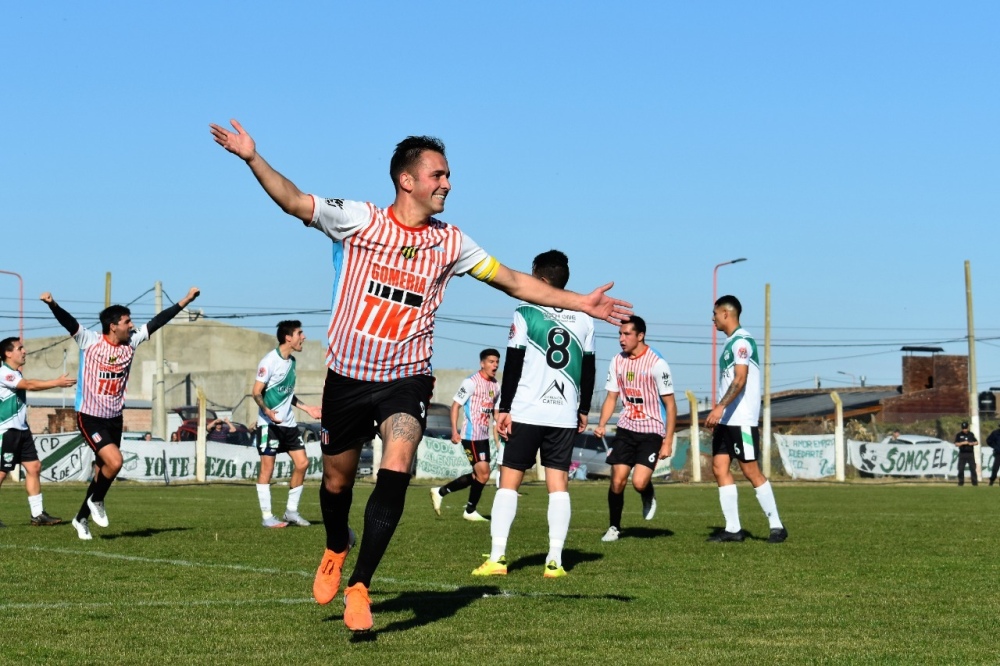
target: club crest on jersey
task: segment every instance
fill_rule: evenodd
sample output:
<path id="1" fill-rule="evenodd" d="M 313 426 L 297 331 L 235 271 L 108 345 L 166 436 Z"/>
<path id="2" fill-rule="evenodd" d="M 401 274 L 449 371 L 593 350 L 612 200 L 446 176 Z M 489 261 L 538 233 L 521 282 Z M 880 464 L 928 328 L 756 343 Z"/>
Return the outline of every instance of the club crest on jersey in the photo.
<path id="1" fill-rule="evenodd" d="M 116 355 L 110 355 L 108 359 L 108 364 L 112 364 L 118 361 L 118 356 Z"/>
<path id="2" fill-rule="evenodd" d="M 266 375 L 266 370 L 264 367 L 260 367 L 258 371 L 258 377 L 262 377 Z"/>
<path id="3" fill-rule="evenodd" d="M 102 438 L 99 433 L 94 433 L 92 436 L 92 440 L 96 443 L 100 443 L 102 440 Z"/>
<path id="4" fill-rule="evenodd" d="M 415 258 L 418 252 L 418 248 L 415 246 L 404 246 L 399 250 L 402 256 L 407 259 L 411 259 Z"/>
<path id="5" fill-rule="evenodd" d="M 516 328 L 514 324 L 511 324 L 510 330 L 509 331 L 508 338 L 509 340 L 514 338 L 516 333 Z"/>
<path id="6" fill-rule="evenodd" d="M 631 370 L 626 372 L 626 379 L 629 383 L 630 382 L 634 381 L 635 377 L 634 371 L 631 371 Z"/>
<path id="7" fill-rule="evenodd" d="M 9 374 L 5 376 L 5 381 L 9 383 L 13 382 L 14 380 L 14 376 L 13 374 Z"/>
<path id="8" fill-rule="evenodd" d="M 741 347 L 737 352 L 738 356 L 743 359 L 746 359 L 748 355 L 747 349 Z"/>

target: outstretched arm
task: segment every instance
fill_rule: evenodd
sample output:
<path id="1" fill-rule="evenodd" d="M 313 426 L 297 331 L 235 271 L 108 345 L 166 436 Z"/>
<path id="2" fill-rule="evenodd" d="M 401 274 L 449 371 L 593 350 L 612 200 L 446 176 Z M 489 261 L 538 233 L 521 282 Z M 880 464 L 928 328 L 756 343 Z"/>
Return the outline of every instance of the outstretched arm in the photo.
<path id="1" fill-rule="evenodd" d="M 292 405 L 305 412 L 311 417 L 318 420 L 321 419 L 322 411 L 321 406 L 308 405 L 299 399 L 297 396 L 293 395 L 292 400 Z"/>
<path id="2" fill-rule="evenodd" d="M 585 295 L 570 291 L 556 288 L 530 275 L 509 268 L 500 264 L 490 284 L 496 288 L 515 298 L 539 305 L 584 312 L 596 318 L 617 326 L 628 319 L 632 312 L 632 304 L 610 296 L 606 293 L 612 288 L 613 283 L 606 284 Z"/>
<path id="3" fill-rule="evenodd" d="M 76 379 L 71 378 L 67 375 L 63 375 L 57 378 L 49 380 L 42 380 L 22 378 L 15 388 L 19 390 L 34 391 L 48 390 L 53 388 L 70 387 L 76 384 Z"/>
<path id="4" fill-rule="evenodd" d="M 68 331 L 70 335 L 76 335 L 80 328 L 80 326 L 73 316 L 61 308 L 54 300 L 50 292 L 45 292 L 40 295 L 40 300 L 47 304 L 59 323 Z"/>
<path id="5" fill-rule="evenodd" d="M 147 331 L 150 336 L 157 330 L 161 328 L 165 325 L 201 294 L 197 287 L 191 287 L 187 295 L 177 303 L 163 310 L 152 318 L 147 324 Z"/>
<path id="6" fill-rule="evenodd" d="M 313 213 L 313 201 L 311 196 L 302 192 L 289 180 L 274 169 L 257 153 L 254 140 L 234 118 L 231 123 L 236 132 L 232 132 L 218 125 L 210 124 L 210 130 L 216 142 L 228 151 L 236 155 L 245 161 L 264 190 L 283 211 L 307 223 L 311 221 Z"/>

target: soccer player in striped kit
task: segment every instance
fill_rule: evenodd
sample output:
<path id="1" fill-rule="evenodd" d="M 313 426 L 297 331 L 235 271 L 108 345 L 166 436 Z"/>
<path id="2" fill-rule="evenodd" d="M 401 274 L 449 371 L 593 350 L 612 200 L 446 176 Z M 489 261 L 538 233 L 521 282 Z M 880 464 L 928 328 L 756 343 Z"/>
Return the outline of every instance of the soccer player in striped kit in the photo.
<path id="1" fill-rule="evenodd" d="M 232 131 L 214 124 L 209 126 L 217 144 L 244 160 L 264 190 L 285 212 L 327 235 L 334 242 L 334 295 L 328 334 L 327 374 L 322 405 L 324 471 L 320 499 L 327 537 L 325 550 L 314 581 L 313 594 L 319 604 L 327 604 L 337 595 L 351 535 L 348 520 L 361 446 L 379 432 L 385 446 L 377 481 L 366 507 L 359 555 L 344 594 L 344 624 L 352 631 L 369 631 L 373 625 L 368 588 L 403 513 L 411 463 L 426 424 L 426 410 L 433 388 L 431 357 L 435 316 L 450 278 L 468 274 L 520 300 L 585 312 L 616 325 L 629 313 L 630 305 L 607 295 L 610 283 L 583 295 L 555 288 L 528 275 L 505 267 L 457 228 L 432 217 L 443 212 L 450 189 L 450 172 L 443 143 L 432 137 L 409 137 L 397 145 L 388 168 L 396 194 L 392 205 L 384 209 L 370 203 L 307 195 L 274 169 L 257 152 L 253 138 L 234 119 Z"/>
<path id="2" fill-rule="evenodd" d="M 108 527 L 109 521 L 104 504 L 107 492 L 120 471 L 123 461 L 120 449 L 123 427 L 123 412 L 126 388 L 135 349 L 156 331 L 164 326 L 199 295 L 199 289 L 192 286 L 187 295 L 177 303 L 154 316 L 148 323 L 136 330 L 128 307 L 113 305 L 100 312 L 101 334 L 89 330 L 80 325 L 74 317 L 59 306 L 48 291 L 39 298 L 47 304 L 56 318 L 76 341 L 80 349 L 79 376 L 75 406 L 78 427 L 85 441 L 94 452 L 97 471 L 79 511 L 72 522 L 80 539 L 89 541 L 92 537 L 89 526 L 90 518 L 99 526 Z"/>
<path id="3" fill-rule="evenodd" d="M 645 343 L 646 323 L 642 318 L 634 315 L 620 327 L 619 342 L 622 352 L 612 358 L 605 387 L 607 392 L 595 434 L 602 438 L 620 395 L 623 405 L 607 462 L 613 467 L 608 497 L 610 527 L 601 540 L 607 542 L 617 541 L 621 535 L 621 521 L 624 503 L 624 493 L 630 470 L 632 474 L 632 485 L 642 498 L 642 512 L 644 520 L 653 520 L 657 504 L 651 477 L 658 461 L 671 455 L 676 417 L 674 390 L 669 365 L 659 354 Z"/>
<path id="4" fill-rule="evenodd" d="M 478 513 L 477 506 L 490 474 L 490 446 L 489 435 L 499 392 L 499 385 L 496 378 L 500 354 L 498 350 L 490 348 L 480 352 L 480 370 L 463 380 L 453 400 L 450 413 L 452 429 L 451 442 L 462 445 L 473 471 L 459 477 L 442 487 L 430 488 L 432 505 L 436 514 L 441 515 L 442 498 L 450 493 L 469 487 L 469 498 L 462 516 L 468 521 L 481 522 L 488 520 Z M 460 433 L 458 425 L 460 412 L 464 413 L 464 424 Z"/>

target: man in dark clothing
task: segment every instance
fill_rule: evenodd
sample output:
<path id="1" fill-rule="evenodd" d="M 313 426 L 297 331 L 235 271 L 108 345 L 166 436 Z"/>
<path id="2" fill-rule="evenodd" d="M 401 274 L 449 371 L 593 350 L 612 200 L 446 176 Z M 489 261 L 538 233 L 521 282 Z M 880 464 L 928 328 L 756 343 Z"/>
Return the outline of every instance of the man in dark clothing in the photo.
<path id="1" fill-rule="evenodd" d="M 978 440 L 973 433 L 969 431 L 969 424 L 966 422 L 961 422 L 961 431 L 955 436 L 955 444 L 959 447 L 958 468 L 958 486 L 964 486 L 964 473 L 966 465 L 970 468 L 972 485 L 978 486 L 977 470 L 975 456 L 975 445 L 978 444 Z"/>
<path id="2" fill-rule="evenodd" d="M 987 445 L 993 449 L 993 459 L 991 471 L 991 475 L 989 485 L 993 486 L 997 478 L 998 472 L 1000 469 L 1000 427 L 991 432 L 986 441 Z"/>

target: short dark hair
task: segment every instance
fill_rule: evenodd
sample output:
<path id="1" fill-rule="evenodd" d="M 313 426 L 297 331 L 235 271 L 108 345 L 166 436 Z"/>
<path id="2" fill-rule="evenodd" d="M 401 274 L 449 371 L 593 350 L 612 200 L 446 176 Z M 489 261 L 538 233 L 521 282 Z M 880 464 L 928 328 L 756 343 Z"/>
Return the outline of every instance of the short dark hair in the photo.
<path id="1" fill-rule="evenodd" d="M 302 324 L 299 320 L 283 320 L 278 323 L 276 335 L 279 345 L 284 343 L 286 337 L 292 335 L 296 330 L 301 328 Z"/>
<path id="2" fill-rule="evenodd" d="M 0 361 L 6 361 L 7 357 L 7 354 L 13 351 L 16 343 L 21 339 L 17 337 L 8 337 L 0 341 Z"/>
<path id="3" fill-rule="evenodd" d="M 544 278 L 550 285 L 562 289 L 567 283 L 570 275 L 567 256 L 563 252 L 553 249 L 536 256 L 532 263 L 532 274 L 540 278 Z"/>
<path id="4" fill-rule="evenodd" d="M 409 136 L 402 141 L 398 143 L 390 161 L 390 176 L 397 191 L 399 187 L 399 176 L 419 161 L 423 152 L 430 150 L 445 156 L 445 145 L 439 138 L 428 136 Z"/>
<path id="5" fill-rule="evenodd" d="M 631 315 L 628 319 L 623 322 L 623 324 L 632 324 L 636 333 L 645 335 L 647 331 L 646 322 L 642 317 L 635 315 Z"/>
<path id="6" fill-rule="evenodd" d="M 99 319 L 102 326 L 102 332 L 107 335 L 110 331 L 110 325 L 119 323 L 123 317 L 131 315 L 130 309 L 121 305 L 112 305 L 100 312 Z"/>
<path id="7" fill-rule="evenodd" d="M 485 361 L 488 357 L 493 356 L 500 357 L 500 352 L 496 349 L 492 348 L 488 348 L 481 351 L 480 356 L 480 361 Z"/>
<path id="8" fill-rule="evenodd" d="M 742 312 L 742 307 L 740 302 L 734 295 L 724 295 L 715 301 L 715 308 L 724 307 L 729 307 L 736 311 L 738 320 Z"/>

